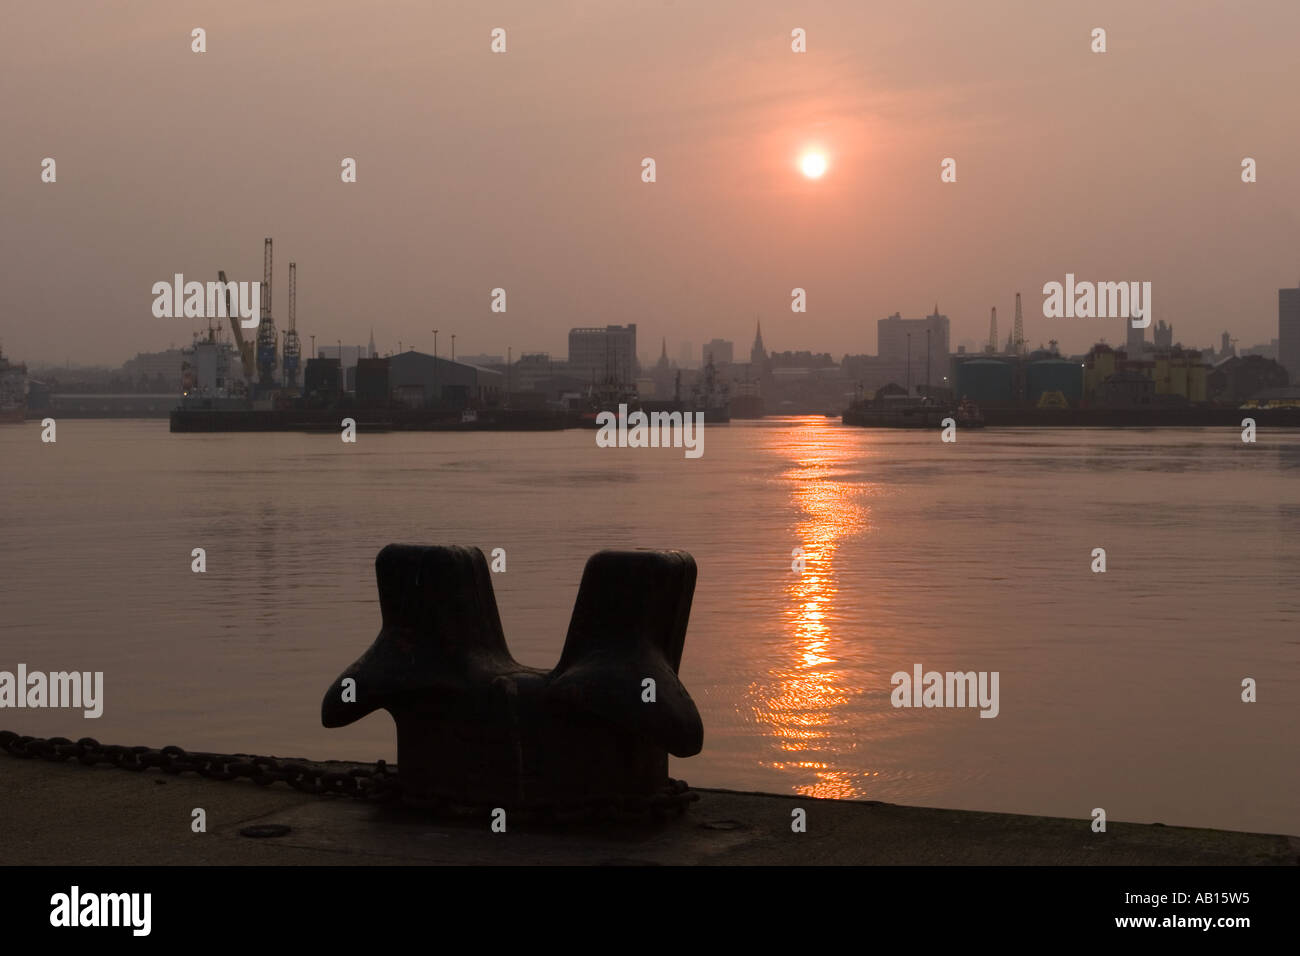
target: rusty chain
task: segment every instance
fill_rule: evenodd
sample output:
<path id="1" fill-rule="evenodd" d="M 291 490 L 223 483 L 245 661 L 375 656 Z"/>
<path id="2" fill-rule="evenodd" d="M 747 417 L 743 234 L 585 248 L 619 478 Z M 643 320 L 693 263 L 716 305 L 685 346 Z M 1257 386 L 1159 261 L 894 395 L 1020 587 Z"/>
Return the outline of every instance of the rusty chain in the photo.
<path id="1" fill-rule="evenodd" d="M 170 774 L 193 772 L 210 779 L 229 780 L 245 777 L 262 786 L 283 781 L 299 791 L 318 795 L 337 794 L 375 800 L 389 799 L 398 793 L 396 770 L 381 760 L 373 766 L 357 766 L 346 772 L 328 771 L 302 763 L 282 761 L 272 757 L 187 751 L 177 746 L 154 749 L 142 746 L 128 747 L 101 744 L 92 738 L 82 738 L 75 742 L 63 737 L 45 739 L 22 736 L 10 731 L 0 731 L 0 749 L 16 757 L 60 762 L 73 759 L 87 766 L 106 763 L 118 768 L 138 772 L 154 768 Z"/>
<path id="2" fill-rule="evenodd" d="M 380 760 L 372 765 L 353 765 L 345 772 L 264 756 L 191 752 L 174 745 L 160 749 L 106 745 L 88 737 L 74 741 L 63 737 L 37 738 L 0 730 L 0 749 L 14 757 L 59 762 L 74 760 L 86 766 L 106 763 L 118 768 L 140 773 L 150 768 L 174 775 L 192 772 L 209 779 L 225 781 L 245 778 L 262 787 L 282 781 L 295 789 L 313 795 L 346 796 L 380 803 L 397 799 L 402 791 L 397 767 Z M 656 817 L 681 812 L 698 797 L 683 780 L 669 779 L 667 787 L 655 794 L 594 797 L 575 805 L 532 808 L 525 812 L 546 822 L 575 822 L 583 820 Z M 438 801 L 430 810 L 457 815 L 480 813 L 486 808 L 448 799 Z"/>

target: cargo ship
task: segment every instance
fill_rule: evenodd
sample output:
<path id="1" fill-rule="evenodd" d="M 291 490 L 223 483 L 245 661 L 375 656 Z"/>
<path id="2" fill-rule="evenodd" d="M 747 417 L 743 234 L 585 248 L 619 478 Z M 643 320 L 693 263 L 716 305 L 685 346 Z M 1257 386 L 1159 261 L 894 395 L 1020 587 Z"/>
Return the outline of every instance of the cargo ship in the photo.
<path id="1" fill-rule="evenodd" d="M 9 361 L 0 349 L 0 423 L 23 423 L 27 408 L 27 367 L 23 364 L 16 364 Z"/>

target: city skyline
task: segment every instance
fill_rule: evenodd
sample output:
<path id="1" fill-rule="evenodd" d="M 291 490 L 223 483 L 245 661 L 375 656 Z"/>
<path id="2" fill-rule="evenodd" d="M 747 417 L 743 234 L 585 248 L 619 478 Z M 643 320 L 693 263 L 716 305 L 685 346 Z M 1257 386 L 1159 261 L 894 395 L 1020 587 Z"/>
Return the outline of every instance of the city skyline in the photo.
<path id="1" fill-rule="evenodd" d="M 669 364 L 674 367 L 697 368 L 704 364 L 705 354 L 715 342 L 737 349 L 733 358 L 715 359 L 720 364 L 746 364 L 749 352 L 744 342 L 754 339 L 752 331 L 747 339 L 744 335 L 729 339 L 718 336 L 697 346 L 691 339 L 644 335 L 635 355 L 643 370 L 650 368 L 659 359 L 659 347 L 653 344 L 666 340 L 670 351 Z M 1103 321 L 1094 340 L 1076 349 L 1058 348 L 1065 354 L 1083 355 L 1102 344 L 1118 349 L 1131 349 L 1134 341 L 1144 342 L 1147 349 L 1176 346 L 1191 350 L 1221 352 L 1223 334 L 1234 332 L 1231 328 L 1222 329 L 1209 342 L 1189 342 L 1183 339 L 1174 323 L 1162 318 L 1158 324 L 1171 341 L 1162 346 L 1153 338 L 1157 323 L 1148 330 L 1136 329 L 1126 335 L 1123 329 L 1106 331 Z M 355 361 L 355 353 L 368 353 L 371 348 L 381 357 L 413 350 L 451 360 L 450 346 L 435 347 L 431 331 L 427 342 L 380 339 L 377 346 L 371 329 L 369 345 L 346 341 L 342 343 L 326 341 L 305 350 L 307 354 L 324 358 L 334 357 L 340 348 Z M 569 361 L 568 349 L 555 350 L 490 344 L 484 347 L 467 349 L 463 345 L 456 350 L 461 362 L 472 364 L 505 364 L 508 350 L 513 352 L 513 361 L 518 362 L 526 355 L 546 354 L 556 363 Z M 143 356 L 158 355 L 187 348 L 191 343 L 172 339 L 164 346 L 135 352 L 119 361 L 79 362 L 42 356 L 26 359 L 32 367 L 117 368 Z M 1300 290 L 1279 288 L 1279 303 L 1274 320 L 1273 333 L 1257 341 L 1244 340 L 1233 333 L 1230 337 L 1233 352 L 1262 348 L 1277 348 L 1284 319 L 1294 308 L 1284 294 Z M 804 342 L 779 343 L 775 348 L 769 342 L 764 350 L 770 355 L 793 353 L 829 354 L 837 364 L 843 357 L 882 356 L 878 331 L 874 349 L 841 353 Z M 984 352 L 988 339 L 986 334 L 980 337 L 947 335 L 948 350 L 934 355 L 956 356 L 961 348 L 968 353 Z M 951 319 L 947 314 L 936 311 L 926 315 L 907 316 L 897 310 L 870 322 L 877 330 L 883 320 L 902 318 L 904 322 L 923 323 L 929 318 Z M 1025 351 L 1050 347 L 1051 339 L 1034 336 L 1033 317 L 1026 317 Z M 1010 316 L 1000 319 L 997 354 L 1005 353 L 1010 327 Z M 221 341 L 231 341 L 228 319 L 211 322 Z M 208 325 L 208 319 L 194 319 L 191 339 L 204 338 Z M 571 327 L 565 332 L 569 340 L 581 327 Z M 501 361 L 491 363 L 469 361 L 494 357 Z M 918 349 L 924 350 L 924 338 L 917 338 Z M 312 339 L 311 332 L 302 332 L 304 338 Z M 690 350 L 692 358 L 686 359 L 686 350 Z"/>

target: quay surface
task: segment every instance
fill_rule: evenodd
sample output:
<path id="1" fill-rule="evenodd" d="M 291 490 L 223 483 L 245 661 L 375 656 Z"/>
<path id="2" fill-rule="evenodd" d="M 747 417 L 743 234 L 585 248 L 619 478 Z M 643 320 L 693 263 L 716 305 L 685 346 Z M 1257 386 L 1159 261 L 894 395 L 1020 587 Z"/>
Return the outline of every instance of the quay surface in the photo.
<path id="1" fill-rule="evenodd" d="M 343 798 L 306 795 L 280 784 L 262 788 L 246 780 L 220 782 L 194 776 L 22 759 L 0 754 L 0 848 L 8 865 L 459 865 L 464 864 L 647 865 L 1296 865 L 1300 858 L 1300 838 L 1110 821 L 1105 834 L 1092 833 L 1088 816 L 1072 819 L 907 807 L 880 803 L 812 799 L 800 796 L 705 790 L 684 814 L 655 825 L 614 827 L 576 824 L 556 829 L 507 822 L 507 833 L 492 833 L 487 819 L 436 820 L 412 810 Z M 284 837 L 241 837 L 242 827 L 279 823 L 291 829 Z M 807 810 L 807 833 L 791 832 L 791 810 Z M 205 809 L 207 833 L 191 832 L 192 809 Z M 317 764 L 344 771 L 355 763 Z"/>

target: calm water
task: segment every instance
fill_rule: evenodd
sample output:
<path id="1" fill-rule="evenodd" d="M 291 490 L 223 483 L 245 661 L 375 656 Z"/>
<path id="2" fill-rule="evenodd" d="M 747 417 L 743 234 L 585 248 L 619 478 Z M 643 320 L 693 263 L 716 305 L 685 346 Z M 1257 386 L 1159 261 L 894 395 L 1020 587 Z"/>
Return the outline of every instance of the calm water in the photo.
<path id="1" fill-rule="evenodd" d="M 934 434 L 855 430 L 818 418 L 707 426 L 704 457 L 686 461 L 680 449 L 596 449 L 593 433 L 362 435 L 354 447 L 328 435 L 169 435 L 165 422 L 60 421 L 57 444 L 42 445 L 36 424 L 0 427 L 1 586 L 0 668 L 104 670 L 105 716 L 93 722 L 67 711 L 0 711 L 0 728 L 123 743 L 331 758 L 395 759 L 394 729 L 384 712 L 337 731 L 319 727 L 320 697 L 333 678 L 371 642 L 380 627 L 372 560 L 385 543 L 460 543 L 507 549 L 508 572 L 493 576 L 507 639 L 520 662 L 550 668 L 558 658 L 585 558 L 602 547 L 668 546 L 692 551 L 701 569 L 681 675 L 705 718 L 705 752 L 672 768 L 696 785 L 876 799 L 907 804 L 1081 817 L 1103 806 L 1111 819 L 1300 834 L 1300 434 L 1265 434 L 1251 447 L 1234 431 L 996 430 L 942 444 Z M 969 709 L 893 709 L 889 676 L 918 662 L 926 669 L 1000 671 L 1000 716 L 988 720 Z M 1240 703 L 1240 680 L 1257 679 L 1259 703 Z M 1108 550 L 1108 573 L 1089 572 L 1092 548 Z M 207 549 L 208 573 L 190 573 L 193 547 Z M 804 574 L 791 573 L 794 546 L 809 553 Z"/>

